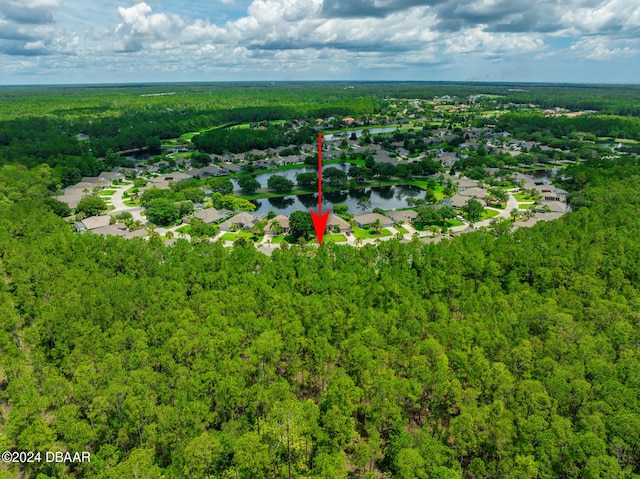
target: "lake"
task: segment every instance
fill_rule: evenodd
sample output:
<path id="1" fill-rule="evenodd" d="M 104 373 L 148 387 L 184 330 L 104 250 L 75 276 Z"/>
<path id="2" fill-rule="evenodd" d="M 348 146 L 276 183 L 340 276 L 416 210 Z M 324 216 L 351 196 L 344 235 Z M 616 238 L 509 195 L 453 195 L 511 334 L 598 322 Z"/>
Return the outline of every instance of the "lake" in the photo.
<path id="1" fill-rule="evenodd" d="M 558 172 L 558 168 L 551 168 L 553 169 L 548 169 L 536 170 L 525 173 L 535 178 L 535 180 L 543 182 L 545 184 L 551 184 L 553 176 Z"/>
<path id="2" fill-rule="evenodd" d="M 404 185 L 386 186 L 355 189 L 339 192 L 323 192 L 323 211 L 330 209 L 336 204 L 346 204 L 349 208 L 348 212 L 352 214 L 358 214 L 362 212 L 358 206 L 358 200 L 363 197 L 367 197 L 371 202 L 370 210 L 377 208 L 388 210 L 408 207 L 407 202 L 408 197 L 424 197 L 424 192 L 417 187 Z M 257 206 L 256 212 L 266 215 L 270 210 L 278 214 L 289 215 L 293 212 L 299 210 L 307 211 L 310 209 L 317 210 L 317 193 L 276 198 L 271 198 L 251 201 Z"/>
<path id="3" fill-rule="evenodd" d="M 146 162 L 154 156 L 162 154 L 162 149 L 140 149 L 139 151 L 131 152 L 125 155 L 120 155 L 131 161 L 135 163 L 139 163 Z"/>
<path id="4" fill-rule="evenodd" d="M 343 132 L 332 134 L 327 134 L 322 137 L 326 140 L 329 141 L 337 139 L 348 138 L 355 133 L 356 137 L 360 137 L 365 129 L 360 130 L 351 130 Z M 391 133 L 399 129 L 396 127 L 387 127 L 385 128 L 368 128 L 369 134 Z"/>
<path id="5" fill-rule="evenodd" d="M 261 184 L 261 188 L 268 188 L 267 184 L 270 177 L 274 175 L 283 176 L 297 184 L 296 175 L 310 172 L 317 173 L 318 169 L 312 166 L 308 167 L 294 169 L 275 172 L 265 173 L 255 175 L 256 180 Z M 341 164 L 323 165 L 323 171 L 329 167 L 334 167 L 343 171 L 348 172 L 350 164 L 346 163 L 339 163 Z M 240 190 L 236 179 L 231 179 L 231 181 L 234 186 L 234 190 Z"/>

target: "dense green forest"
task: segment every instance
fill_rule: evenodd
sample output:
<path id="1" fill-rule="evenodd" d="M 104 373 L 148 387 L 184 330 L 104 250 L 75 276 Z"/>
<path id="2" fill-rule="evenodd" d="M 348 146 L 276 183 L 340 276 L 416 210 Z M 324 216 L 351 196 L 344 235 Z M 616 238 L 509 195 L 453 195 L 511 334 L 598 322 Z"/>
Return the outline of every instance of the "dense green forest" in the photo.
<path id="1" fill-rule="evenodd" d="M 640 101 L 640 87 L 629 85 L 559 85 L 492 83 L 423 83 L 419 82 L 361 83 L 303 83 L 292 83 L 101 85 L 65 87 L 0 87 L 0 164 L 22 164 L 31 168 L 44 163 L 51 166 L 61 187 L 76 183 L 84 176 L 93 176 L 117 166 L 129 166 L 128 161 L 113 152 L 150 147 L 157 148 L 163 141 L 177 138 L 186 133 L 209 131 L 194 138 L 194 145 L 207 152 L 240 152 L 246 149 L 302 143 L 311 139 L 310 127 L 315 126 L 317 118 L 353 116 L 365 122 L 379 114 L 385 122 L 385 104 L 393 99 L 430 99 L 447 96 L 450 104 L 468 102 L 468 95 L 478 95 L 476 106 L 490 109 L 506 107 L 517 110 L 523 105 L 533 102 L 543 108 L 594 109 L 599 115 L 576 118 L 544 118 L 539 115 L 515 114 L 503 115 L 498 126 L 529 136 L 536 134 L 562 148 L 571 148 L 570 139 L 561 137 L 572 132 L 586 132 L 598 135 L 634 139 L 640 138 L 640 128 L 637 118 Z M 239 123 L 254 123 L 271 120 L 306 121 L 308 126 L 294 135 L 279 131 L 275 126 L 266 131 L 223 128 Z M 467 122 L 476 126 L 495 123 L 494 119 L 454 113 L 445 117 L 441 124 Z M 425 131 L 406 138 L 405 147 L 415 151 L 423 151 L 431 146 L 424 141 L 432 132 Z M 77 134 L 88 135 L 88 141 L 77 141 Z"/>
<path id="2" fill-rule="evenodd" d="M 589 115 L 571 118 L 567 117 L 546 117 L 538 113 L 519 114 L 510 113 L 501 116 L 497 122 L 496 126 L 504 131 L 512 132 L 517 135 L 526 134 L 550 134 L 558 138 L 579 132 L 592 134 L 596 136 L 608 136 L 616 138 L 640 139 L 640 119 L 636 117 Z"/>
<path id="3" fill-rule="evenodd" d="M 640 87 L 636 85 L 554 84 L 532 83 L 434 82 L 358 82 L 354 83 L 336 82 L 247 82 L 243 83 L 214 83 L 102 85 L 93 85 L 14 87 L 0 87 L 0 99 L 4 107 L 0 112 L 0 120 L 51 115 L 66 118 L 82 118 L 88 116 L 120 116 L 123 111 L 142 109 L 169 108 L 180 111 L 197 110 L 223 110 L 260 107 L 293 108 L 298 110 L 301 104 L 310 105 L 308 109 L 320 114 L 326 109 L 341 106 L 356 110 L 356 114 L 367 113 L 376 98 L 415 98 L 428 99 L 438 96 L 464 97 L 482 94 L 498 95 L 516 103 L 537 103 L 546 108 L 558 106 L 571 109 L 594 109 L 608 114 L 637 115 L 640 101 Z"/>
<path id="4" fill-rule="evenodd" d="M 288 126 L 272 125 L 260 130 L 249 130 L 229 128 L 212 130 L 193 137 L 193 144 L 201 151 L 217 154 L 222 154 L 226 152 L 239 153 L 245 152 L 255 148 L 262 149 L 274 148 L 279 146 L 298 145 L 305 143 L 312 143 L 317 135 L 309 125 L 293 133 Z"/>
<path id="5" fill-rule="evenodd" d="M 0 209 L 0 390 L 2 405 L 0 444 L 8 450 L 91 451 L 90 464 L 33 463 L 6 469 L 0 477 L 137 478 L 339 478 L 343 477 L 446 478 L 640 478 L 640 286 L 640 167 L 637 163 L 594 160 L 566 170 L 565 183 L 575 210 L 561 219 L 511 233 L 477 232 L 435 244 L 388 242 L 356 248 L 325 244 L 319 249 L 297 246 L 275 251 L 270 259 L 246 243 L 227 250 L 218 243 L 176 244 L 75 234 L 39 199 L 46 197 L 53 177 L 47 165 L 29 171 L 19 166 L 0 167 L 2 202 Z"/>

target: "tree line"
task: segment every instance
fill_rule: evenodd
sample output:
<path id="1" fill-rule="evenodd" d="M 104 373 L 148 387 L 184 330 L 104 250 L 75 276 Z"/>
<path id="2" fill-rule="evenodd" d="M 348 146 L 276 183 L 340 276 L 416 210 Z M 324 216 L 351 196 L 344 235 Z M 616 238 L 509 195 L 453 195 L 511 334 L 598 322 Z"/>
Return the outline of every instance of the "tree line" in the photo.
<path id="1" fill-rule="evenodd" d="M 96 478 L 144 477 L 331 478 L 390 476 L 400 478 L 634 478 L 640 476 L 639 325 L 638 321 L 640 229 L 637 195 L 640 173 L 637 161 L 596 160 L 568 169 L 564 180 L 574 211 L 561 219 L 499 236 L 478 231 L 436 245 L 394 240 L 358 248 L 327 244 L 319 249 L 297 246 L 276 250 L 270 258 L 244 243 L 228 250 L 217 244 L 180 242 L 169 248 L 156 239 L 146 241 L 75 234 L 43 202 L 50 178 L 44 165 L 31 171 L 14 166 L 0 167 L 0 182 L 16 186 L 4 194 L 0 215 L 0 352 L 4 447 L 10 450 L 91 450 L 91 463 L 73 465 L 38 463 L 11 466 L 26 476 Z"/>

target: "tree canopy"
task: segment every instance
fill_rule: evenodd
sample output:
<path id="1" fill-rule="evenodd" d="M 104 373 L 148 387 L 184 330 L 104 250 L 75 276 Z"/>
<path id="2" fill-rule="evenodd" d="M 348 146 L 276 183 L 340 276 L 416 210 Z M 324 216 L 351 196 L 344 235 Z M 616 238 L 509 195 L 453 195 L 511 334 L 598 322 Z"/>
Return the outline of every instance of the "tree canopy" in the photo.
<path id="1" fill-rule="evenodd" d="M 267 184 L 269 188 L 273 189 L 278 192 L 287 192 L 292 190 L 294 185 L 293 181 L 290 180 L 284 176 L 280 175 L 272 175 L 268 180 Z"/>
<path id="2" fill-rule="evenodd" d="M 640 165 L 632 159 L 592 160 L 566 169 L 561 180 L 574 210 L 558 220 L 497 235 L 488 229 L 433 244 L 392 240 L 356 248 L 331 244 L 277 249 L 270 258 L 246 243 L 226 249 L 219 243 L 178 241 L 170 248 L 154 237 L 147 241 L 76 233 L 39 198 L 20 188 L 11 188 L 0 207 L 0 360 L 2 392 L 3 446 L 8 450 L 91 451 L 90 464 L 5 463 L 9 477 L 119 478 L 123 477 L 322 478 L 358 477 L 523 478 L 637 478 L 640 474 L 640 352 L 640 219 Z M 0 168 L 0 177 L 30 182 L 39 171 L 7 166 Z M 289 222 L 309 228 L 308 212 Z M 158 197 L 148 201 L 169 204 L 170 198 Z M 35 191 L 47 190 L 45 177 Z M 229 199 L 216 192 L 216 202 Z"/>
<path id="3" fill-rule="evenodd" d="M 99 215 L 103 213 L 107 210 L 107 205 L 105 201 L 99 196 L 95 194 L 84 196 L 79 202 L 75 208 L 76 212 L 84 213 L 87 216 L 95 216 Z"/>

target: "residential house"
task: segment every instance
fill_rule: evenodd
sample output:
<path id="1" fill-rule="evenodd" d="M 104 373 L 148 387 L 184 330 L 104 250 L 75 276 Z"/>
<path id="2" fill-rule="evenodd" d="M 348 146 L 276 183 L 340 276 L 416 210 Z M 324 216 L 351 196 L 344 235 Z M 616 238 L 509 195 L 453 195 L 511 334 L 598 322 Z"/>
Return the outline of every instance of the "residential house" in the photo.
<path id="1" fill-rule="evenodd" d="M 64 189 L 63 195 L 54 196 L 54 198 L 66 204 L 70 208 L 75 209 L 80 200 L 84 197 L 88 195 L 92 194 L 95 184 L 86 182 L 82 182 L 75 185 L 70 186 Z"/>
<path id="2" fill-rule="evenodd" d="M 543 201 L 536 209 L 536 211 L 546 212 L 548 211 L 554 213 L 564 213 L 567 211 L 567 207 L 566 203 L 564 203 L 557 201 Z"/>
<path id="3" fill-rule="evenodd" d="M 534 216 L 530 218 L 526 221 L 516 221 L 513 226 L 512 230 L 514 231 L 519 228 L 524 227 L 531 227 L 541 221 L 548 221 L 557 219 L 561 217 L 564 213 L 556 212 L 550 213 L 538 213 Z"/>
<path id="4" fill-rule="evenodd" d="M 392 219 L 378 213 L 366 213 L 368 214 L 358 215 L 353 217 L 353 219 L 359 227 L 363 228 L 368 226 L 374 223 L 378 220 L 382 223 L 383 227 L 392 227 L 394 223 Z"/>
<path id="5" fill-rule="evenodd" d="M 187 172 L 180 172 L 178 171 L 174 172 L 168 173 L 159 176 L 168 182 L 172 182 L 170 181 L 176 182 L 184 180 L 193 178 L 193 176 Z"/>
<path id="6" fill-rule="evenodd" d="M 538 189 L 540 185 L 536 183 L 535 179 L 530 176 L 519 173 L 515 173 L 511 175 L 513 180 L 516 184 L 520 183 L 522 184 L 521 188 L 530 190 L 531 189 Z"/>
<path id="7" fill-rule="evenodd" d="M 470 187 L 472 188 L 468 188 L 458 194 L 462 195 L 461 196 L 469 197 L 473 197 L 477 199 L 481 199 L 485 198 L 488 194 L 488 192 L 486 189 L 478 187 Z"/>
<path id="8" fill-rule="evenodd" d="M 327 231 L 333 231 L 337 230 L 341 233 L 350 232 L 352 231 L 351 225 L 346 221 L 340 217 L 334 214 L 329 214 L 327 222 Z"/>
<path id="9" fill-rule="evenodd" d="M 220 231 L 231 231 L 235 229 L 242 229 L 249 230 L 259 221 L 259 217 L 246 212 L 242 212 L 230 218 L 225 221 L 219 225 Z"/>
<path id="10" fill-rule="evenodd" d="M 414 210 L 395 210 L 386 213 L 385 215 L 393 220 L 395 224 L 407 223 L 408 224 L 412 223 L 419 214 Z"/>
<path id="11" fill-rule="evenodd" d="M 112 182 L 112 180 L 103 178 L 97 176 L 95 177 L 82 177 L 81 182 L 82 183 L 88 183 L 92 185 L 93 186 L 97 185 L 102 186 L 110 185 Z"/>
<path id="12" fill-rule="evenodd" d="M 390 163 L 396 165 L 397 165 L 398 161 L 397 157 L 392 157 L 389 152 L 388 152 L 384 150 L 380 150 L 375 152 L 374 156 L 374 160 L 378 163 Z"/>
<path id="13" fill-rule="evenodd" d="M 282 215 L 277 215 L 277 216 L 268 221 L 268 223 L 265 229 L 265 233 L 273 235 L 281 233 L 282 234 L 289 234 L 290 228 L 289 217 Z"/>
<path id="14" fill-rule="evenodd" d="M 242 169 L 241 165 L 228 162 L 224 162 L 226 163 L 223 163 L 224 168 L 228 170 L 231 173 L 239 173 L 243 170 Z"/>
<path id="15" fill-rule="evenodd" d="M 92 230 L 91 229 L 91 233 L 97 234 L 103 236 L 116 236 L 125 237 L 126 233 L 124 225 L 113 224 L 115 225 L 108 225 L 99 227 Z"/>
<path id="16" fill-rule="evenodd" d="M 208 224 L 211 224 L 221 220 L 225 217 L 218 210 L 214 208 L 208 208 L 194 214 L 193 217 L 199 219 Z"/>
<path id="17" fill-rule="evenodd" d="M 443 203 L 456 208 L 460 208 L 464 207 L 471 197 L 470 196 L 454 195 L 453 197 L 443 200 Z M 486 203 L 483 199 L 479 198 L 474 198 L 478 201 L 485 207 Z"/>
<path id="18" fill-rule="evenodd" d="M 111 216 L 105 215 L 100 216 L 91 216 L 83 219 L 81 222 L 86 229 L 87 230 L 93 230 L 102 227 L 110 225 Z"/>
<path id="19" fill-rule="evenodd" d="M 125 178 L 125 174 L 117 169 L 117 168 L 109 172 L 102 172 L 97 176 L 101 180 L 106 180 L 110 182 L 114 180 L 124 180 Z"/>
<path id="20" fill-rule="evenodd" d="M 188 170 L 187 174 L 191 175 L 193 177 L 197 177 L 203 179 L 220 176 L 224 176 L 229 174 L 229 171 L 226 169 L 216 165 L 209 165 L 202 168 L 195 168 Z"/>
<path id="21" fill-rule="evenodd" d="M 442 152 L 437 155 L 436 160 L 441 162 L 442 166 L 446 168 L 451 168 L 455 164 L 458 159 L 456 153 L 452 152 Z"/>
<path id="22" fill-rule="evenodd" d="M 454 179 L 454 182 L 457 184 L 458 188 L 458 193 L 461 193 L 460 194 L 466 190 L 477 187 L 478 185 L 478 181 L 467 178 L 460 178 L 458 179 Z"/>
<path id="23" fill-rule="evenodd" d="M 564 201 L 566 195 L 565 191 L 557 188 L 553 185 L 543 185 L 538 187 L 540 192 L 543 197 L 544 201 L 549 201 L 554 202 L 552 201 L 560 202 Z"/>
<path id="24" fill-rule="evenodd" d="M 146 229 L 137 229 L 139 230 L 128 231 L 125 233 L 123 237 L 127 239 L 130 239 L 138 237 L 139 238 L 146 238 L 150 235 L 149 234 Z"/>

